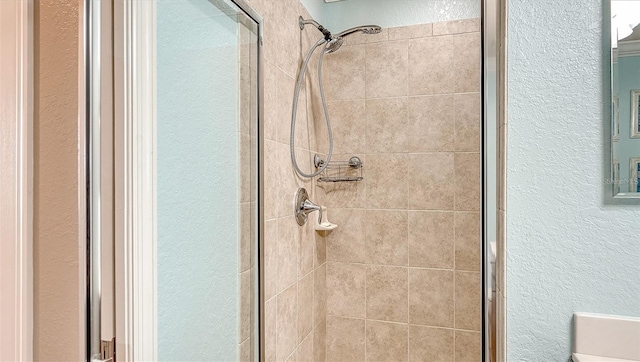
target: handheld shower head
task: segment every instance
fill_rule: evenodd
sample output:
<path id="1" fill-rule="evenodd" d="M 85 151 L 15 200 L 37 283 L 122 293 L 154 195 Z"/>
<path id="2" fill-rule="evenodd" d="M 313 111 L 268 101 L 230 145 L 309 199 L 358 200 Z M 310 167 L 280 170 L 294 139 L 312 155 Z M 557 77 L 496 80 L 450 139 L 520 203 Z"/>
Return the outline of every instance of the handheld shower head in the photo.
<path id="1" fill-rule="evenodd" d="M 366 25 L 364 26 L 360 26 L 348 29 L 343 31 L 335 36 L 338 37 L 344 37 L 358 32 L 362 32 L 362 33 L 371 35 L 380 33 L 383 29 L 379 26 L 375 25 Z"/>
<path id="2" fill-rule="evenodd" d="M 324 49 L 326 54 L 332 53 L 336 51 L 343 45 L 344 41 L 345 40 L 341 37 L 332 37 L 326 44 Z"/>

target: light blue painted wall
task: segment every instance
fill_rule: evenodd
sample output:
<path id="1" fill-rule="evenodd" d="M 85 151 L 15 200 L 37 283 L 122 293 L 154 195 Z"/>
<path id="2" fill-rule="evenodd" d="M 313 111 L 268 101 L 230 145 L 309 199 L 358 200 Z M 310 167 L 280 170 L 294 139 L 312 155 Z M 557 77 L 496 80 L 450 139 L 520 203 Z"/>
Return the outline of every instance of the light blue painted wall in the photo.
<path id="1" fill-rule="evenodd" d="M 326 4 L 325 14 L 326 18 L 326 26 L 333 31 L 337 32 L 352 27 L 367 24 L 375 24 L 387 28 L 461 19 L 478 18 L 481 14 L 481 0 L 475 0 L 347 0 Z"/>
<path id="2" fill-rule="evenodd" d="M 620 179 L 625 181 L 630 179 L 630 163 L 629 159 L 632 157 L 640 157 L 640 139 L 634 139 L 630 138 L 631 130 L 630 124 L 631 116 L 631 91 L 640 89 L 640 56 L 635 56 L 631 57 L 619 57 L 617 66 L 620 76 L 617 81 L 618 83 L 619 111 L 620 133 L 620 140 L 615 143 L 616 153 L 615 157 L 620 161 Z M 629 192 L 629 183 L 625 182 L 620 185 L 620 192 Z"/>
<path id="3" fill-rule="evenodd" d="M 609 31 L 603 31 L 604 0 L 509 0 L 508 67 L 509 114 L 507 216 L 507 289 L 508 361 L 567 361 L 572 350 L 572 314 L 577 311 L 640 316 L 640 206 L 614 205 L 607 195 L 610 189 L 604 182 L 609 175 L 606 148 L 609 136 L 610 108 L 608 44 Z"/>
<path id="4" fill-rule="evenodd" d="M 161 361 L 215 360 L 226 361 L 237 360 L 238 330 L 238 146 L 237 111 L 238 64 L 236 22 L 225 15 L 208 1 L 196 0 L 159 0 L 157 7 L 157 90 L 158 140 L 157 149 L 158 287 L 158 354 Z"/>
<path id="5" fill-rule="evenodd" d="M 315 20 L 321 24 L 325 24 L 326 20 L 326 3 L 322 0 L 300 0 L 310 14 Z"/>

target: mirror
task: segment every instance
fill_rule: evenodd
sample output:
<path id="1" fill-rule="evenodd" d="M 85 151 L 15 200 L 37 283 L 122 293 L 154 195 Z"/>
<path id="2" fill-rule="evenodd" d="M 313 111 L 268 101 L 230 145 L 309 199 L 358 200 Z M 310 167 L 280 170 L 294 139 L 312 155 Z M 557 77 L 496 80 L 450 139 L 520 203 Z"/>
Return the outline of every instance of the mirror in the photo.
<path id="1" fill-rule="evenodd" d="M 612 144 L 611 177 L 614 197 L 621 198 L 627 197 L 640 198 L 640 122 L 638 122 L 640 111 L 640 0 L 611 0 L 612 89 L 611 146 Z"/>

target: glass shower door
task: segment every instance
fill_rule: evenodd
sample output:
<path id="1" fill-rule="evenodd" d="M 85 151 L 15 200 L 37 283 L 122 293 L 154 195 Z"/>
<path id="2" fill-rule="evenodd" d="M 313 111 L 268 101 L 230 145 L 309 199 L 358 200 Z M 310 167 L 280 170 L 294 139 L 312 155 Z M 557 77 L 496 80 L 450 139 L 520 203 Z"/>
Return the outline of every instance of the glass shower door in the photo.
<path id="1" fill-rule="evenodd" d="M 257 254 L 257 111 L 257 24 L 231 1 L 173 0 L 158 0 L 156 6 L 157 41 L 156 96 L 157 127 L 156 131 L 157 295 L 157 356 L 160 361 L 210 360 L 225 361 L 254 359 L 257 349 Z"/>

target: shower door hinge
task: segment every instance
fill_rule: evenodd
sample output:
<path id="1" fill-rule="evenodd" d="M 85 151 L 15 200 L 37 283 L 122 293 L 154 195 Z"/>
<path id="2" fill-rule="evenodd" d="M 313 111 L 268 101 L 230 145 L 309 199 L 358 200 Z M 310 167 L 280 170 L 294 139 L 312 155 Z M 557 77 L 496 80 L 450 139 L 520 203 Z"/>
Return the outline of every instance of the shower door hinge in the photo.
<path id="1" fill-rule="evenodd" d="M 114 362 L 116 361 L 115 354 L 115 337 L 110 340 L 102 340 L 101 343 L 100 351 L 101 355 L 101 360 L 105 362 Z"/>

